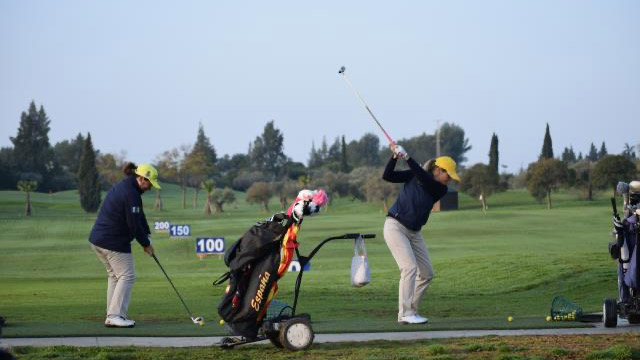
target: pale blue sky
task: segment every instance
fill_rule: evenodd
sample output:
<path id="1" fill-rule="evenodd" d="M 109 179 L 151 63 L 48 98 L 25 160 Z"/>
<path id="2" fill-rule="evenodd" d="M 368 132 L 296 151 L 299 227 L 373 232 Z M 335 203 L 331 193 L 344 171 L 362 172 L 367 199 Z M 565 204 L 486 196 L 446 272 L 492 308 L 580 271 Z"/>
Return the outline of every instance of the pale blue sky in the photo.
<path id="1" fill-rule="evenodd" d="M 472 145 L 467 164 L 486 162 L 491 133 L 499 135 L 501 160 L 511 172 L 535 160 L 540 152 L 546 122 L 550 124 L 556 155 L 571 144 L 576 151 L 588 152 L 589 144 L 605 141 L 610 152 L 620 153 L 624 143 L 640 144 L 640 1 L 308 1 L 56 1 L 0 0 L 0 146 L 10 146 L 9 136 L 15 136 L 20 116 L 32 99 L 46 108 L 51 120 L 51 144 L 90 131 L 96 147 L 105 152 L 127 151 L 130 161 L 149 162 L 164 150 L 194 141 L 200 121 L 219 154 L 243 153 L 271 118 L 285 136 L 285 153 L 297 161 L 307 162 L 312 140 L 318 145 L 325 135 L 329 143 L 344 133 L 348 142 L 368 132 L 382 135 L 336 71 L 344 64 L 350 79 L 390 134 L 397 139 L 434 132 L 437 119 L 462 125 Z"/>

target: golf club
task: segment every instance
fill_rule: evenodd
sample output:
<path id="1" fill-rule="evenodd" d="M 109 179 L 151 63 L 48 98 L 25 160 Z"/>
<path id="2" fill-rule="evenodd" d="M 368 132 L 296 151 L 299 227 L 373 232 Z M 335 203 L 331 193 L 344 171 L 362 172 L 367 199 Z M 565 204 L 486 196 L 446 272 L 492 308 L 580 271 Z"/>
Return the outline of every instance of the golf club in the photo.
<path id="1" fill-rule="evenodd" d="M 204 325 L 204 317 L 194 317 L 176 288 L 166 272 L 155 255 L 156 254 L 152 254 L 153 258 L 160 268 L 178 296 L 193 323 L 201 326 Z"/>
<path id="2" fill-rule="evenodd" d="M 373 119 L 380 128 L 386 137 L 390 144 L 395 144 L 395 142 L 389 135 L 378 120 L 365 102 L 357 91 L 352 85 L 350 81 L 348 79 L 345 73 L 346 69 L 343 65 L 337 73 L 341 74 L 348 85 L 357 97 L 362 103 Z"/>

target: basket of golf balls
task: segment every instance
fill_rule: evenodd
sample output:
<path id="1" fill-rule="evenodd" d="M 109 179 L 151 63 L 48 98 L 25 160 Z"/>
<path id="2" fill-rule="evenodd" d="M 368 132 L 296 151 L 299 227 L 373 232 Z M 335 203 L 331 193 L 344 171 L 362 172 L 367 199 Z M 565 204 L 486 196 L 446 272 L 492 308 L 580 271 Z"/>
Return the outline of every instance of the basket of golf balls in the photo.
<path id="1" fill-rule="evenodd" d="M 582 310 L 577 304 L 570 300 L 560 296 L 556 296 L 552 301 L 551 312 L 551 319 L 555 321 L 579 321 L 582 315 Z"/>

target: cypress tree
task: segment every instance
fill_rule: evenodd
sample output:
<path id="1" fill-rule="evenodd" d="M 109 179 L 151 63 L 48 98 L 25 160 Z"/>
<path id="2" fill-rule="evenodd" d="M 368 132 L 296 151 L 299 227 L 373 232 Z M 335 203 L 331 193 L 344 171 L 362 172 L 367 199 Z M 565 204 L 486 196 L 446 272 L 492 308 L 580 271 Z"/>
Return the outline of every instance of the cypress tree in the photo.
<path id="1" fill-rule="evenodd" d="M 99 182 L 99 176 L 96 164 L 96 155 L 93 147 L 90 132 L 85 140 L 85 141 L 78 171 L 78 190 L 80 197 L 81 207 L 87 212 L 96 212 L 100 206 L 101 198 Z"/>
<path id="2" fill-rule="evenodd" d="M 597 161 L 598 159 L 598 152 L 594 144 L 592 143 L 591 142 L 590 150 L 586 158 L 587 159 L 591 161 Z"/>
<path id="3" fill-rule="evenodd" d="M 489 168 L 493 173 L 497 175 L 499 172 L 499 161 L 498 142 L 498 138 L 495 132 L 492 136 L 491 141 L 489 155 Z"/>
<path id="4" fill-rule="evenodd" d="M 598 159 L 602 159 L 604 156 L 608 155 L 608 153 L 606 147 L 605 142 L 603 141 L 600 149 L 598 153 Z"/>
<path id="5" fill-rule="evenodd" d="M 346 173 L 350 171 L 350 167 L 348 163 L 347 154 L 347 146 L 345 140 L 345 136 L 343 135 L 341 139 L 341 164 L 340 168 L 343 173 Z"/>
<path id="6" fill-rule="evenodd" d="M 548 123 L 547 122 L 546 129 L 542 150 L 540 157 L 540 159 L 551 159 L 554 157 L 552 143 L 549 127 Z"/>

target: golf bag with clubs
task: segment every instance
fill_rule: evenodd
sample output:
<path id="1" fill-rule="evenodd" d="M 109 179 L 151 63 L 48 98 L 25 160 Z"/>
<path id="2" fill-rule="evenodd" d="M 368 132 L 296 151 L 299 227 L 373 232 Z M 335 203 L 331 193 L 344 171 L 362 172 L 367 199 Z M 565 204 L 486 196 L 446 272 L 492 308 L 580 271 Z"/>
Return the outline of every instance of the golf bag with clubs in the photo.
<path id="1" fill-rule="evenodd" d="M 606 327 L 617 327 L 617 317 L 626 318 L 630 324 L 640 324 L 640 252 L 638 244 L 640 229 L 640 181 L 633 181 L 628 184 L 622 182 L 618 184 L 617 191 L 624 198 L 624 211 L 621 219 L 618 215 L 613 197 L 612 202 L 614 217 L 614 241 L 609 244 L 609 251 L 612 258 L 618 260 L 618 299 L 609 298 L 605 299 L 603 307 L 603 320 Z"/>
<path id="2" fill-rule="evenodd" d="M 256 339 L 270 303 L 278 291 L 277 281 L 286 273 L 298 244 L 296 240 L 303 216 L 315 214 L 328 200 L 326 193 L 322 190 L 313 191 L 303 190 L 289 209 L 288 213 L 278 213 L 253 226 L 226 251 L 224 261 L 230 269 L 212 284 L 219 285 L 229 281 L 218 307 L 218 313 L 233 334 L 248 339 Z"/>

